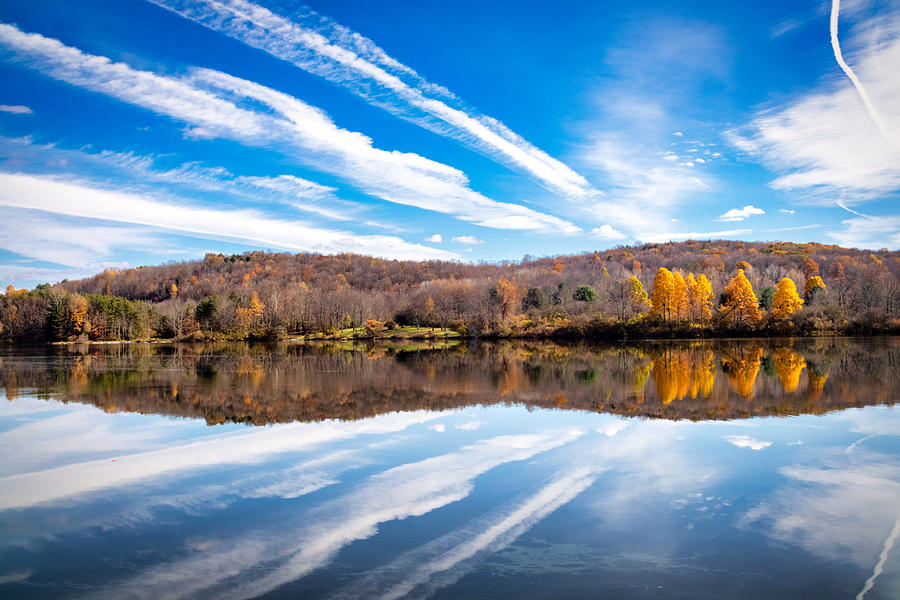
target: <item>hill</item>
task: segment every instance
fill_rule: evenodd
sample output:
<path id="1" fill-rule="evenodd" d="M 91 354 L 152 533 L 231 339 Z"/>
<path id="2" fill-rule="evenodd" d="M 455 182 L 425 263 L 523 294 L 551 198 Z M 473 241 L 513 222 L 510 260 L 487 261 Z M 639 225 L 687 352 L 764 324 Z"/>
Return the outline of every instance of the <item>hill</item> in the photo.
<path id="1" fill-rule="evenodd" d="M 495 263 L 388 260 L 353 254 L 330 255 L 253 252 L 236 255 L 207 254 L 203 260 L 107 271 L 86 279 L 39 286 L 31 291 L 8 289 L 0 304 L 0 335 L 11 340 L 121 339 L 205 337 L 278 337 L 326 332 L 336 335 L 376 336 L 395 325 L 450 328 L 468 336 L 695 335 L 718 333 L 809 333 L 889 330 L 896 327 L 900 297 L 900 253 L 883 250 L 875 252 L 811 243 L 757 243 L 720 240 L 651 244 L 573 255 Z M 785 277 L 795 284 L 804 308 L 779 315 L 773 307 L 778 285 Z M 702 275 L 708 284 L 698 300 L 692 283 Z M 674 275 L 674 284 L 656 281 L 661 267 Z M 750 315 L 750 304 L 758 305 L 762 312 Z"/>

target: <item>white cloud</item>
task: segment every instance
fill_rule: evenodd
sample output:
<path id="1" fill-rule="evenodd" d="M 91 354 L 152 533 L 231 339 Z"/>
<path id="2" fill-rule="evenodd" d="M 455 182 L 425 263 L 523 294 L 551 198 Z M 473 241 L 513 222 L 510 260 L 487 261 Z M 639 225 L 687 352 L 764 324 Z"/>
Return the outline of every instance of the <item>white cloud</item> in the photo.
<path id="1" fill-rule="evenodd" d="M 866 89 L 854 71 L 846 62 L 843 57 L 838 35 L 840 0 L 832 0 L 832 8 L 830 18 L 830 38 L 833 51 L 837 63 L 851 81 L 858 93 L 868 114 L 885 139 L 890 143 L 895 144 L 892 133 L 888 131 L 876 108 L 873 104 Z"/>
<path id="2" fill-rule="evenodd" d="M 473 236 L 457 236 L 451 239 L 455 242 L 468 245 L 478 245 L 484 243 L 477 238 Z"/>
<path id="3" fill-rule="evenodd" d="M 132 152 L 69 150 L 50 144 L 35 144 L 27 138 L 8 138 L 0 136 L 0 158 L 5 154 L 16 157 L 15 164 L 23 170 L 65 174 L 79 172 L 90 172 L 98 178 L 113 180 L 126 176 L 129 189 L 137 193 L 159 193 L 156 183 L 172 184 L 204 192 L 221 192 L 258 203 L 276 202 L 335 221 L 351 221 L 364 209 L 362 205 L 337 198 L 334 188 L 292 175 L 262 176 L 237 176 L 222 167 L 210 167 L 194 162 L 163 168 L 157 165 L 161 157 L 136 154 Z M 374 226 L 385 227 L 381 224 L 371 222 Z M 167 185 L 165 190 L 171 190 L 173 186 Z"/>
<path id="4" fill-rule="evenodd" d="M 666 152 L 662 157 L 663 159 L 672 162 L 677 161 L 681 158 L 676 154 L 671 152 Z"/>
<path id="5" fill-rule="evenodd" d="M 679 131 L 677 131 L 673 133 L 673 135 L 679 137 L 683 137 L 683 132 Z"/>
<path id="6" fill-rule="evenodd" d="M 821 224 L 810 224 L 808 225 L 796 226 L 770 229 L 767 231 L 773 232 L 794 231 L 812 229 L 821 227 Z"/>
<path id="7" fill-rule="evenodd" d="M 493 157 L 527 172 L 555 190 L 575 197 L 598 194 L 584 178 L 569 167 L 528 142 L 495 119 L 450 106 L 444 100 L 455 98 L 444 88 L 428 83 L 412 69 L 390 57 L 370 40 L 334 23 L 307 9 L 300 9 L 292 13 L 293 21 L 244 0 L 234 0 L 189 2 L 185 0 L 151 0 L 181 15 L 289 62 L 302 69 L 344 86 L 373 104 L 439 133 L 464 141 Z"/>
<path id="8" fill-rule="evenodd" d="M 720 216 L 717 220 L 720 221 L 740 221 L 750 217 L 751 216 L 765 214 L 765 210 L 750 205 L 746 205 L 740 209 L 732 209 Z"/>
<path id="9" fill-rule="evenodd" d="M 33 114 L 32 109 L 26 106 L 22 105 L 0 105 L 0 112 L 3 112 L 13 114 Z"/>
<path id="10" fill-rule="evenodd" d="M 231 543 L 196 553 L 182 560 L 148 569 L 116 589 L 108 589 L 108 597 L 193 597 L 227 579 L 240 575 L 240 582 L 218 592 L 217 597 L 231 599 L 258 597 L 286 583 L 297 580 L 330 561 L 344 546 L 376 535 L 381 523 L 422 515 L 467 497 L 471 492 L 476 478 L 501 465 L 529 459 L 539 454 L 571 443 L 582 435 L 581 431 L 569 430 L 537 435 L 508 435 L 482 440 L 449 453 L 392 468 L 370 477 L 350 492 L 316 508 L 315 519 L 302 519 L 279 524 L 277 535 L 270 531 L 244 537 Z"/>
<path id="11" fill-rule="evenodd" d="M 171 477 L 183 475 L 193 469 L 218 465 L 263 463 L 273 454 L 311 448 L 323 443 L 349 439 L 362 434 L 397 432 L 410 426 L 437 418 L 441 414 L 432 412 L 393 414 L 356 422 L 296 423 L 210 436 L 198 441 L 117 456 L 115 464 L 106 458 L 70 464 L 45 470 L 19 473 L 0 478 L 0 510 L 25 507 L 72 497 L 89 492 L 132 484 L 165 475 Z M 73 434 L 78 439 L 61 445 L 62 448 L 77 445 L 81 434 Z M 0 446 L 5 438 L 15 432 L 9 432 L 0 436 Z"/>
<path id="12" fill-rule="evenodd" d="M 585 491 L 596 479 L 597 475 L 589 469 L 575 468 L 556 477 L 526 499 L 511 506 L 504 506 L 487 516 L 475 519 L 466 525 L 426 544 L 369 573 L 361 580 L 340 591 L 334 597 L 338 599 L 361 598 L 406 598 L 414 591 L 421 597 L 430 597 L 439 589 L 452 585 L 475 566 L 473 559 L 499 552 L 541 520 Z"/>
<path id="13" fill-rule="evenodd" d="M 76 183 L 70 183 L 29 175 L 0 173 L 0 206 L 39 210 L 76 217 L 105 220 L 164 229 L 207 238 L 251 241 L 261 245 L 297 251 L 356 252 L 394 258 L 456 258 L 453 253 L 407 242 L 398 237 L 377 235 L 357 235 L 344 231 L 323 229 L 304 225 L 294 221 L 270 218 L 255 210 L 231 210 L 193 206 L 185 203 L 163 202 L 150 197 L 105 190 Z M 121 235 L 129 235 L 126 230 L 120 228 Z M 80 235 L 74 228 L 72 235 Z"/>
<path id="14" fill-rule="evenodd" d="M 606 222 L 612 229 L 624 231 L 630 239 L 643 239 L 648 236 L 659 235 L 668 228 L 673 209 L 687 200 L 690 195 L 709 189 L 709 185 L 693 175 L 694 170 L 658 160 L 658 154 L 651 160 L 645 159 L 627 142 L 602 139 L 585 148 L 582 158 L 585 162 L 601 170 L 609 180 L 612 188 L 608 193 L 609 198 L 586 205 L 586 215 Z"/>
<path id="15" fill-rule="evenodd" d="M 785 209 L 783 208 L 778 211 L 781 213 L 792 215 L 796 213 L 796 210 L 792 209 Z"/>
<path id="16" fill-rule="evenodd" d="M 756 440 L 746 435 L 733 435 L 731 436 L 726 436 L 724 439 L 732 445 L 742 448 L 747 448 L 756 451 L 764 449 L 772 445 L 772 441 L 762 441 Z"/>
<path id="17" fill-rule="evenodd" d="M 832 202 L 836 193 L 846 200 L 862 200 L 876 197 L 900 188 L 900 144 L 897 140 L 900 124 L 900 71 L 893 66 L 900 63 L 900 19 L 893 17 L 858 24 L 852 31 L 865 33 L 850 38 L 849 45 L 857 48 L 851 59 L 861 80 L 865 81 L 871 103 L 878 108 L 886 129 L 892 137 L 892 143 L 882 136 L 856 91 L 843 75 L 833 74 L 817 88 L 782 106 L 760 111 L 748 126 L 730 133 L 729 137 L 737 147 L 749 153 L 780 174 L 771 184 L 774 188 L 802 192 L 812 201 L 823 203 Z"/>
<path id="18" fill-rule="evenodd" d="M 249 145 L 277 149 L 296 159 L 340 176 L 370 194 L 388 201 L 443 213 L 487 227 L 576 233 L 581 230 L 571 223 L 520 205 L 494 201 L 470 189 L 465 175 L 457 169 L 415 154 L 377 149 L 365 135 L 337 127 L 324 112 L 284 93 L 212 70 L 197 69 L 190 77 L 179 79 L 133 69 L 122 63 L 114 63 L 103 57 L 90 55 L 39 34 L 27 34 L 10 25 L 0 24 L 0 42 L 33 67 L 54 78 L 117 98 L 187 123 L 189 134 L 204 137 L 223 137 Z M 251 100 L 266 106 L 268 111 L 257 111 L 239 107 L 232 99 L 239 101 Z"/>
<path id="19" fill-rule="evenodd" d="M 427 237 L 426 237 L 424 241 L 431 243 L 442 243 L 443 239 L 441 234 L 434 234 Z"/>
<path id="20" fill-rule="evenodd" d="M 592 228 L 591 233 L 596 236 L 604 239 L 615 240 L 623 240 L 628 238 L 627 234 L 617 230 L 608 224 L 605 224 L 601 226 L 593 229 Z"/>
<path id="21" fill-rule="evenodd" d="M 598 428 L 596 432 L 606 435 L 607 437 L 611 437 L 615 436 L 631 424 L 629 421 L 622 420 L 618 420 L 609 425 L 605 427 Z"/>
<path id="22" fill-rule="evenodd" d="M 900 248 L 900 215 L 891 215 L 887 216 L 862 216 L 842 221 L 843 228 L 836 231 L 831 231 L 826 234 L 842 246 L 860 248 L 878 249 L 884 247 L 895 249 Z"/>
<path id="23" fill-rule="evenodd" d="M 487 423 L 483 421 L 474 421 L 454 426 L 459 430 L 470 431 L 474 431 L 480 428 Z"/>
<path id="24" fill-rule="evenodd" d="M 429 429 L 440 433 L 445 432 L 446 428 L 446 424 L 435 424 L 430 426 L 429 425 Z"/>

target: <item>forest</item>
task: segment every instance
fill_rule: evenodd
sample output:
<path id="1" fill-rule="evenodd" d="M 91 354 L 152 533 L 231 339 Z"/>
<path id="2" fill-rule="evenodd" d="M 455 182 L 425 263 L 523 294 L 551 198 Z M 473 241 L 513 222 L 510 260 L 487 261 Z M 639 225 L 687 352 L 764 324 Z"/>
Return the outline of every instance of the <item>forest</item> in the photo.
<path id="1" fill-rule="evenodd" d="M 223 340 L 308 338 L 458 337 L 467 338 L 623 338 L 898 333 L 900 327 L 900 252 L 860 250 L 813 243 L 718 241 L 677 242 L 616 248 L 581 254 L 492 263 L 390 260 L 352 254 L 331 255 L 248 252 L 238 255 L 208 254 L 201 260 L 117 270 L 111 269 L 82 280 L 39 285 L 31 291 L 8 287 L 0 300 L 0 339 L 18 343 L 108 340 Z"/>

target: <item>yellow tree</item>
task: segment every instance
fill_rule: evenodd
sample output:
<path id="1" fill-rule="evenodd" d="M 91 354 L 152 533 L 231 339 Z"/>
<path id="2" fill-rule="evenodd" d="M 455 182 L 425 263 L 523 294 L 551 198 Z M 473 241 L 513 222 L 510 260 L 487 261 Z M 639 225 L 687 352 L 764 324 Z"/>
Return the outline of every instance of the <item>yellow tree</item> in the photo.
<path id="1" fill-rule="evenodd" d="M 680 272 L 674 272 L 673 277 L 674 284 L 673 291 L 673 297 L 672 301 L 674 308 L 673 318 L 683 318 L 687 316 L 689 304 L 688 303 L 688 291 L 687 284 L 683 276 Z"/>
<path id="2" fill-rule="evenodd" d="M 775 319 L 785 319 L 798 310 L 799 310 L 804 302 L 798 295 L 795 284 L 792 279 L 786 277 L 781 279 L 775 291 L 772 306 L 772 314 Z"/>
<path id="3" fill-rule="evenodd" d="M 177 284 L 173 282 L 170 287 L 169 290 L 169 297 L 173 298 L 177 296 L 178 294 L 178 289 Z"/>
<path id="4" fill-rule="evenodd" d="M 71 331 L 76 334 L 85 333 L 86 319 L 88 308 L 88 303 L 86 299 L 79 294 L 74 294 L 68 297 L 68 311 Z"/>
<path id="5" fill-rule="evenodd" d="M 650 302 L 644 287 L 638 278 L 634 276 L 630 276 L 627 281 L 631 296 L 631 302 L 635 310 L 639 310 L 641 306 L 649 306 Z"/>
<path id="6" fill-rule="evenodd" d="M 711 283 L 705 275 L 701 273 L 695 279 L 692 273 L 687 278 L 690 313 L 691 318 L 697 321 L 705 321 L 711 318 L 714 299 Z"/>
<path id="7" fill-rule="evenodd" d="M 674 303 L 675 291 L 675 279 L 672 273 L 664 267 L 660 267 L 654 279 L 653 288 L 650 295 L 651 306 L 650 313 L 653 316 L 659 315 L 662 318 L 667 321 L 675 317 L 678 306 Z"/>
<path id="8" fill-rule="evenodd" d="M 816 288 L 821 288 L 821 291 L 826 291 L 827 289 L 820 275 L 813 275 L 808 278 L 805 287 L 805 297 L 808 302 L 812 295 L 816 290 Z"/>
<path id="9" fill-rule="evenodd" d="M 797 388 L 799 384 L 799 378 L 802 371 L 806 366 L 805 360 L 800 356 L 789 349 L 790 348 L 777 348 L 774 352 L 774 365 L 785 392 L 790 393 L 794 392 Z"/>
<path id="10" fill-rule="evenodd" d="M 745 275 L 743 269 L 739 269 L 737 274 L 728 283 L 725 289 L 726 300 L 720 309 L 721 316 L 737 325 L 742 325 L 759 321 L 761 317 L 758 307 L 758 301 L 753 291 L 752 285 Z"/>
<path id="11" fill-rule="evenodd" d="M 249 308 L 253 317 L 257 318 L 262 316 L 265 306 L 260 300 L 258 294 L 254 291 L 251 296 L 251 299 L 249 304 Z"/>

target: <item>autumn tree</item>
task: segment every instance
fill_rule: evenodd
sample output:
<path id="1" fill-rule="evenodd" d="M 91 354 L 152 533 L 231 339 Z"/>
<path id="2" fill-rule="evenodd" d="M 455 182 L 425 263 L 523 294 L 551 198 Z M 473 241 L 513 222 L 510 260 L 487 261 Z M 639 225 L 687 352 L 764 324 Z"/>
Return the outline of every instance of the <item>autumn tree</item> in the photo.
<path id="1" fill-rule="evenodd" d="M 651 307 L 650 312 L 651 316 L 658 316 L 667 321 L 676 318 L 678 306 L 676 301 L 675 282 L 675 278 L 671 271 L 660 266 L 654 279 L 653 287 L 650 295 Z"/>
<path id="2" fill-rule="evenodd" d="M 519 306 L 521 301 L 521 294 L 518 286 L 506 279 L 500 279 L 495 288 L 495 297 L 499 308 L 501 321 L 506 321 L 511 315 L 515 313 Z"/>
<path id="3" fill-rule="evenodd" d="M 813 275 L 808 278 L 805 287 L 805 292 L 804 296 L 807 303 L 813 301 L 815 297 L 826 292 L 827 289 L 821 277 L 817 275 Z"/>
<path id="4" fill-rule="evenodd" d="M 805 257 L 802 262 L 802 269 L 805 276 L 808 277 L 819 275 L 819 266 L 817 262 L 809 257 Z"/>
<path id="5" fill-rule="evenodd" d="M 760 320 L 761 316 L 758 307 L 758 301 L 753 291 L 752 285 L 745 275 L 743 269 L 739 269 L 737 274 L 729 281 L 725 289 L 725 301 L 720 308 L 720 314 L 723 319 L 739 326 L 750 324 Z"/>
<path id="6" fill-rule="evenodd" d="M 674 318 L 683 318 L 688 316 L 689 308 L 689 297 L 687 284 L 682 274 L 676 271 L 673 275 L 673 295 L 672 302 L 674 306 Z"/>
<path id="7" fill-rule="evenodd" d="M 774 294 L 772 305 L 772 314 L 775 319 L 785 319 L 801 308 L 804 302 L 799 296 L 794 281 L 788 277 L 784 277 L 780 281 Z"/>
<path id="8" fill-rule="evenodd" d="M 686 279 L 688 295 L 688 310 L 690 318 L 698 322 L 706 321 L 712 317 L 712 308 L 714 301 L 714 296 L 711 283 L 705 274 L 700 274 L 695 278 L 691 272 Z"/>

